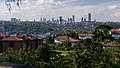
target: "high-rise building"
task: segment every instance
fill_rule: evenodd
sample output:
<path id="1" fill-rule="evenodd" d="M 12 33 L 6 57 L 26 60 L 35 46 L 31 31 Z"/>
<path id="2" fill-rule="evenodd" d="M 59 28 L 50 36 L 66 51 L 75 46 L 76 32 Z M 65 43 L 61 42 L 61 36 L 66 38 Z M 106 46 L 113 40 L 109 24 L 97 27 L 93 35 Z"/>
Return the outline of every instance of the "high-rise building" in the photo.
<path id="1" fill-rule="evenodd" d="M 86 18 L 84 18 L 84 22 L 86 22 Z"/>
<path id="2" fill-rule="evenodd" d="M 83 16 L 81 19 L 81 22 L 85 21 L 84 20 Z"/>
<path id="3" fill-rule="evenodd" d="M 73 18 L 70 18 L 70 23 L 74 22 L 73 21 Z"/>
<path id="4" fill-rule="evenodd" d="M 72 18 L 73 22 L 75 22 L 75 16 L 74 15 L 72 16 L 73 20 Z"/>
<path id="5" fill-rule="evenodd" d="M 91 13 L 88 13 L 88 22 L 91 22 Z"/>
<path id="6" fill-rule="evenodd" d="M 53 23 L 55 21 L 53 17 L 52 20 Z"/>
<path id="7" fill-rule="evenodd" d="M 46 22 L 47 21 L 46 18 L 43 18 L 43 22 Z"/>
<path id="8" fill-rule="evenodd" d="M 44 21 L 42 20 L 44 19 L 40 18 L 40 22 Z"/>
<path id="9" fill-rule="evenodd" d="M 62 20 L 62 16 L 59 17 L 59 22 L 62 23 L 63 19 Z"/>
<path id="10" fill-rule="evenodd" d="M 68 18 L 68 23 L 70 20 L 70 18 Z"/>

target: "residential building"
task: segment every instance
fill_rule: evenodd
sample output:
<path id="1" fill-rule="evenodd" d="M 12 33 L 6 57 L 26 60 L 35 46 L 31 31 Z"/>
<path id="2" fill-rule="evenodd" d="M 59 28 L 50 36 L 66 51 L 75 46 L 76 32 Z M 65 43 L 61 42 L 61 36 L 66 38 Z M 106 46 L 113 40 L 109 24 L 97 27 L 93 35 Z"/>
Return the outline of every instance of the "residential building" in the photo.
<path id="1" fill-rule="evenodd" d="M 120 46 L 118 45 L 116 45 L 112 43 L 108 43 L 106 44 L 102 44 L 103 49 L 107 49 L 105 48 L 110 49 L 111 49 L 115 50 L 120 48 Z"/>
<path id="2" fill-rule="evenodd" d="M 120 39 L 120 29 L 113 29 L 112 31 L 111 29 L 112 38 L 116 39 Z"/>
<path id="3" fill-rule="evenodd" d="M 24 46 L 23 39 L 19 38 L 15 36 L 10 36 L 10 37 L 2 39 L 2 45 L 3 51 L 6 51 L 9 47 L 13 48 L 13 50 L 19 49 L 23 47 Z"/>
<path id="4" fill-rule="evenodd" d="M 90 33 L 84 33 L 79 35 L 79 39 L 83 40 L 90 39 L 94 39 L 95 35 Z"/>
<path id="5" fill-rule="evenodd" d="M 16 36 L 10 36 L 2 39 L 1 42 L 2 43 L 0 49 L 1 47 L 1 51 L 5 51 L 10 47 L 14 49 L 14 50 L 18 49 L 17 50 L 23 47 L 24 46 L 31 47 L 32 48 L 36 48 L 41 45 L 43 45 L 43 38 L 41 38 L 37 36 L 30 36 L 32 35 L 23 36 L 19 34 L 16 34 Z"/>
<path id="6" fill-rule="evenodd" d="M 59 36 L 54 39 L 54 43 L 58 44 L 62 44 L 62 42 L 68 40 L 70 38 L 67 36 Z"/>
<path id="7" fill-rule="evenodd" d="M 65 41 L 69 41 L 71 44 L 71 46 L 75 46 L 79 45 L 80 40 L 75 39 L 67 36 L 59 36 L 55 38 L 54 41 L 55 44 L 61 44 Z"/>

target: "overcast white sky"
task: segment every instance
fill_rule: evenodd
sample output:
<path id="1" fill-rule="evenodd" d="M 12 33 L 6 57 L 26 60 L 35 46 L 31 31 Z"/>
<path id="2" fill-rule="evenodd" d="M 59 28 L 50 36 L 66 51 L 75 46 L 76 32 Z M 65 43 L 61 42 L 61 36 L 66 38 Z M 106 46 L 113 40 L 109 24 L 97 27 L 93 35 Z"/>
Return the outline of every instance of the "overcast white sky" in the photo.
<path id="1" fill-rule="evenodd" d="M 39 20 L 41 16 L 42 17 L 45 17 L 49 19 L 54 18 L 52 17 L 57 18 L 59 18 L 59 16 L 63 16 L 66 19 L 71 16 L 74 15 L 76 16 L 76 20 L 79 21 L 81 17 L 87 17 L 87 13 L 92 13 L 92 19 L 95 19 L 99 21 L 120 21 L 120 0 L 25 0 L 22 5 L 20 9 L 15 5 L 13 3 L 12 8 L 12 13 L 10 14 L 5 4 L 5 0 L 0 0 L 0 19 L 6 20 L 10 20 L 11 16 L 12 17 L 20 18 L 22 20 Z"/>

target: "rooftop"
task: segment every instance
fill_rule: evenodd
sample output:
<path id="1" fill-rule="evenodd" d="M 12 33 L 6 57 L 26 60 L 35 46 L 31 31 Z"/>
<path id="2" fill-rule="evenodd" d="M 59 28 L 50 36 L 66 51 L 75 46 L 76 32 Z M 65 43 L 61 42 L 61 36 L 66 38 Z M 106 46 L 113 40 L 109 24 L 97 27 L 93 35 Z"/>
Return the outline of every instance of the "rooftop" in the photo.
<path id="1" fill-rule="evenodd" d="M 112 43 L 106 43 L 108 44 L 103 44 L 103 46 L 119 46 Z"/>
<path id="2" fill-rule="evenodd" d="M 0 33 L 0 37 L 2 37 L 9 36 L 9 35 L 4 33 Z"/>
<path id="3" fill-rule="evenodd" d="M 31 39 L 44 39 L 38 36 L 30 36 Z"/>
<path id="4" fill-rule="evenodd" d="M 69 38 L 69 41 L 72 42 L 78 42 L 81 41 L 73 38 Z"/>
<path id="5" fill-rule="evenodd" d="M 96 36 L 94 34 L 86 33 L 82 33 L 84 34 L 80 34 L 80 36 Z"/>
<path id="6" fill-rule="evenodd" d="M 59 36 L 55 38 L 59 39 L 68 39 L 70 37 L 66 36 Z"/>
<path id="7" fill-rule="evenodd" d="M 24 40 L 15 36 L 10 36 L 10 37 L 2 39 L 2 41 L 21 41 Z"/>
<path id="8" fill-rule="evenodd" d="M 111 31 L 113 32 L 112 33 L 120 34 L 120 29 L 115 29 Z"/>

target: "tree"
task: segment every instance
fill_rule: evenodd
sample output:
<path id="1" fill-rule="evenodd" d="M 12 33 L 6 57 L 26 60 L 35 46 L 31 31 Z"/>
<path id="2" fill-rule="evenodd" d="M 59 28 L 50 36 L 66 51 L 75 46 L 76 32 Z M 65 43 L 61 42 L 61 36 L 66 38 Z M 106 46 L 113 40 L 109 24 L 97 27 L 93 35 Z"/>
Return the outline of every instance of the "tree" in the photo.
<path id="1" fill-rule="evenodd" d="M 107 38 L 109 38 L 110 35 L 109 32 L 113 27 L 110 26 L 105 24 L 102 24 L 98 26 L 94 29 L 93 33 L 97 36 L 97 37 L 99 40 L 103 40 Z"/>

